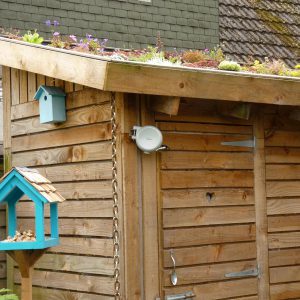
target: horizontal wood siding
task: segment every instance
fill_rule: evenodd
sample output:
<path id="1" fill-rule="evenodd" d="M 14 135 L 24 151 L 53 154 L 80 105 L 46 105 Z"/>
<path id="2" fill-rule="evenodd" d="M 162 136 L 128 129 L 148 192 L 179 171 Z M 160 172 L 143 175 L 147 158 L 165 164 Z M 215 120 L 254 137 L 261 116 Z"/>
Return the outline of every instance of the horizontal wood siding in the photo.
<path id="1" fill-rule="evenodd" d="M 221 299 L 257 299 L 257 282 L 256 278 L 234 280 L 225 278 L 225 273 L 236 272 L 256 267 L 255 216 L 253 185 L 253 153 L 251 148 L 227 146 L 222 145 L 223 142 L 251 139 L 253 135 L 251 122 L 224 117 L 218 113 L 219 102 L 209 101 L 197 102 L 187 99 L 182 99 L 178 115 L 173 117 L 161 114 L 156 114 L 156 120 L 164 136 L 164 143 L 170 147 L 170 151 L 160 152 L 160 179 L 161 211 L 162 219 L 161 224 L 162 248 L 163 254 L 162 263 L 162 284 L 165 295 L 174 294 L 194 290 L 196 300 Z M 171 250 L 173 251 L 177 266 L 176 271 L 178 278 L 177 286 L 173 287 L 170 280 L 172 269 Z"/>
<path id="2" fill-rule="evenodd" d="M 16 88 L 12 93 L 11 125 L 12 145 L 12 165 L 17 166 L 26 166 L 36 168 L 45 176 L 51 180 L 57 189 L 67 200 L 59 206 L 59 217 L 61 241 L 60 245 L 51 249 L 37 262 L 33 276 L 34 298 L 42 300 L 57 299 L 66 299 L 103 300 L 113 299 L 113 268 L 112 217 L 111 162 L 110 93 L 104 92 L 36 74 L 12 70 L 12 82 Z M 38 102 L 33 100 L 33 96 L 39 84 L 55 85 L 63 88 L 67 93 L 67 121 L 60 124 L 40 124 Z M 19 229 L 32 229 L 34 225 L 33 215 L 34 211 L 33 204 L 25 197 L 18 205 Z M 46 233 L 49 234 L 49 210 L 46 208 Z M 17 289 L 20 282 L 19 271 L 15 269 L 15 282 Z M 3 272 L 0 267 L 0 279 Z"/>
<path id="3" fill-rule="evenodd" d="M 300 262 L 299 258 L 300 252 L 300 208 L 299 204 L 300 190 L 300 147 L 299 122 L 290 120 L 288 117 L 290 110 L 287 109 L 279 112 L 271 111 L 266 115 L 265 122 L 266 163 L 268 227 L 269 249 L 270 281 L 271 299 L 300 299 L 300 275 L 299 277 Z"/>

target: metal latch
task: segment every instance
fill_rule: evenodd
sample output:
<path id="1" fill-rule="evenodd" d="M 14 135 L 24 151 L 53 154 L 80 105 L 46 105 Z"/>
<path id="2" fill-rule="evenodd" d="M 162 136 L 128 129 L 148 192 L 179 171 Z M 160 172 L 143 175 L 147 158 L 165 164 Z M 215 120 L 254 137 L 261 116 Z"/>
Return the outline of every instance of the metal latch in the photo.
<path id="1" fill-rule="evenodd" d="M 192 300 L 196 295 L 191 291 L 190 291 L 183 293 L 179 294 L 169 295 L 165 296 L 164 300 Z M 160 298 L 156 298 L 156 300 L 161 300 Z"/>
<path id="2" fill-rule="evenodd" d="M 225 274 L 225 277 L 228 278 L 232 278 L 249 277 L 253 277 L 260 276 L 259 268 L 258 267 L 254 269 L 250 269 L 238 272 L 234 272 Z"/>
<path id="3" fill-rule="evenodd" d="M 255 146 L 255 139 L 251 140 L 237 141 L 235 141 L 221 142 L 221 145 L 228 146 L 241 147 L 245 147 L 254 148 Z"/>

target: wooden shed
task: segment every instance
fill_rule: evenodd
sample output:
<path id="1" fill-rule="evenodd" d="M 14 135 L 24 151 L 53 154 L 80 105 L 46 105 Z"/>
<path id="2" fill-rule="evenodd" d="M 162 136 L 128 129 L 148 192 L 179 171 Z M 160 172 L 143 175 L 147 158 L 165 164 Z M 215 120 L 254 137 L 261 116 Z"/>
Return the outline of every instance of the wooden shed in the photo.
<path id="1" fill-rule="evenodd" d="M 59 213 L 61 240 L 60 246 L 50 249 L 37 264 L 33 278 L 35 300 L 113 300 L 115 293 L 115 262 L 120 272 L 119 276 L 121 300 L 190 299 L 194 300 L 231 299 L 248 300 L 261 299 L 300 299 L 300 109 L 300 80 L 292 78 L 220 71 L 164 67 L 136 63 L 118 62 L 91 55 L 62 50 L 0 38 L 0 63 L 3 67 L 4 115 L 4 157 L 6 170 L 14 166 L 24 166 L 37 169 L 53 182 L 66 201 L 60 205 Z M 59 124 L 40 124 L 38 101 L 33 101 L 33 96 L 40 85 L 61 87 L 66 93 L 67 121 Z M 136 126 L 154 125 L 162 131 L 164 144 L 168 146 L 168 150 L 145 154 L 139 150 L 131 137 L 132 128 Z M 18 291 L 20 278 L 12 262 L 1 255 L 1 275 L 4 284 Z M 31 227 L 33 212 L 29 202 L 24 199 L 17 214 L 23 227 Z M 1 237 L 5 237 L 5 212 L 1 211 Z M 177 276 L 177 285 L 172 285 L 171 276 L 174 271 Z M 240 115 L 240 111 L 250 112 L 250 117 L 246 114 Z M 116 260 L 115 254 L 120 254 L 119 264 Z M 112 175 L 112 165 L 118 170 Z M 115 123 L 110 120 L 113 112 Z M 113 149 L 117 155 L 112 159 Z M 176 264 L 175 269 L 171 254 Z"/>

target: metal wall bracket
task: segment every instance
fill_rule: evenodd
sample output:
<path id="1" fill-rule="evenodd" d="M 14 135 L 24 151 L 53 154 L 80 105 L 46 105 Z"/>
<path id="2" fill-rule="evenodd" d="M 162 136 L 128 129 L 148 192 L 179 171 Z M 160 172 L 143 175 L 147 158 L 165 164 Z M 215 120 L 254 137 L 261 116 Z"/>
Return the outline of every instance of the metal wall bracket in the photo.
<path id="1" fill-rule="evenodd" d="M 221 145 L 228 146 L 241 147 L 245 147 L 254 148 L 255 146 L 255 139 L 251 140 L 237 141 L 221 142 Z"/>
<path id="2" fill-rule="evenodd" d="M 260 276 L 259 268 L 258 267 L 254 269 L 250 269 L 238 272 L 226 273 L 225 276 L 227 278 L 233 278 L 250 277 L 255 277 Z"/>
<path id="3" fill-rule="evenodd" d="M 183 293 L 179 294 L 169 295 L 165 296 L 164 300 L 193 300 L 192 298 L 196 297 L 196 295 L 191 291 L 190 291 Z M 161 298 L 156 298 L 156 300 L 161 300 Z"/>

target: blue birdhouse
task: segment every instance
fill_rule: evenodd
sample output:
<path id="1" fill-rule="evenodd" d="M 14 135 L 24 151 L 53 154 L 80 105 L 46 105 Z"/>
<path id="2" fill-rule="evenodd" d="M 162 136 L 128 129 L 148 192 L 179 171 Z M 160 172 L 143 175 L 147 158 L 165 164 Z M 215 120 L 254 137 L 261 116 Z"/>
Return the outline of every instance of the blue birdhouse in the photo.
<path id="1" fill-rule="evenodd" d="M 5 174 L 0 181 L 0 204 L 6 204 L 8 213 L 8 233 L 10 237 L 14 237 L 17 229 L 17 218 L 16 207 L 21 197 L 25 195 L 34 203 L 35 211 L 35 239 L 28 241 L 11 241 L 8 239 L 0 242 L 0 250 L 18 250 L 43 249 L 54 246 L 59 244 L 58 215 L 58 203 L 65 200 L 56 190 L 51 184 L 51 182 L 45 178 L 36 170 L 32 169 L 15 167 Z M 50 205 L 50 221 L 51 235 L 46 237 L 45 232 L 44 215 L 45 205 Z"/>
<path id="2" fill-rule="evenodd" d="M 40 123 L 55 123 L 62 122 L 66 121 L 66 108 L 65 101 L 66 95 L 62 89 L 57 87 L 41 85 L 35 94 L 34 99 L 39 101 L 40 119 Z"/>

